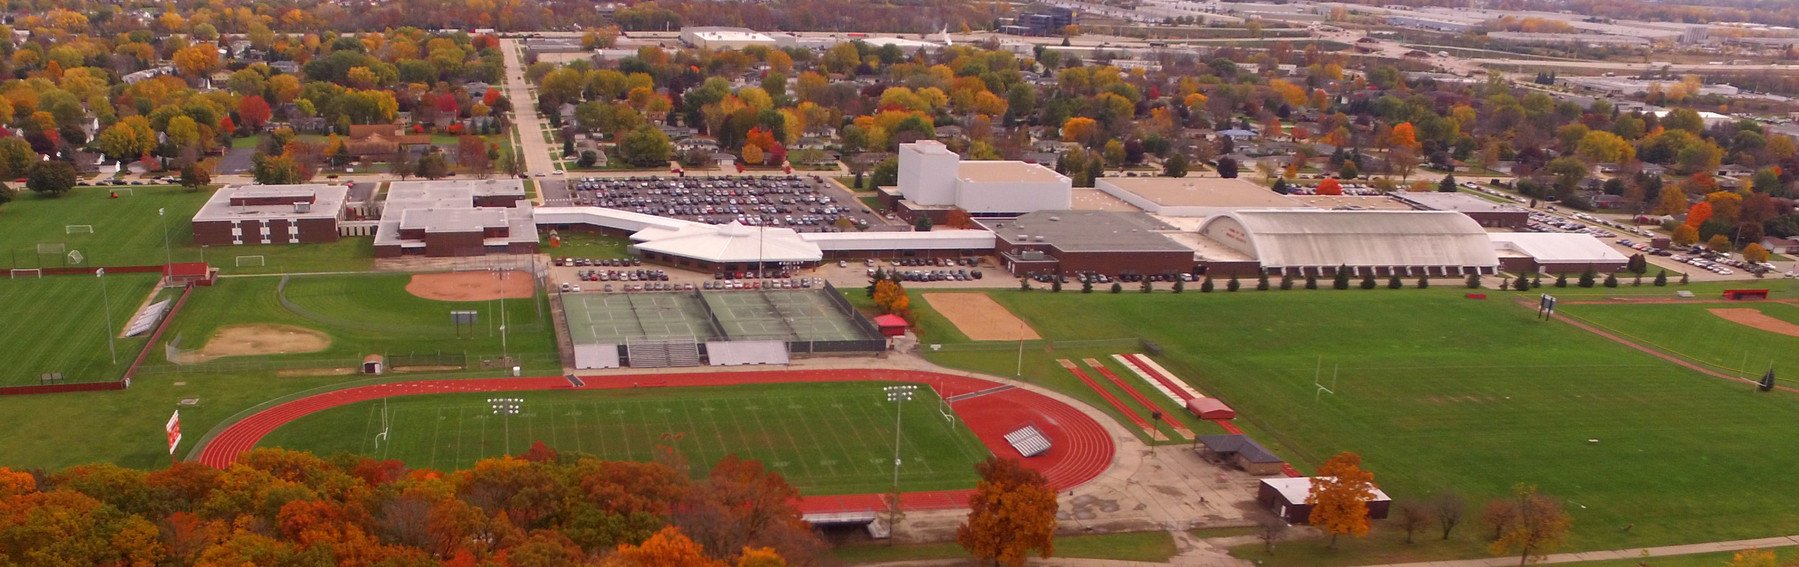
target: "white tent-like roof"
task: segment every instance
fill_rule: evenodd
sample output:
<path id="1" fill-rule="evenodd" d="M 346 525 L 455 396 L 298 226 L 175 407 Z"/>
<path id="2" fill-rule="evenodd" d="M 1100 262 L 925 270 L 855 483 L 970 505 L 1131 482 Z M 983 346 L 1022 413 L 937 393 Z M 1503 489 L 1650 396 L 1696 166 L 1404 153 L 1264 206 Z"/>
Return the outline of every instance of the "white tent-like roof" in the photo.
<path id="1" fill-rule="evenodd" d="M 1199 227 L 1202 234 L 1249 255 L 1266 268 L 1310 267 L 1333 268 L 1340 265 L 1355 267 L 1455 266 L 1497 269 L 1499 261 L 1486 232 L 1471 218 L 1458 212 L 1436 211 L 1253 209 L 1222 214 L 1207 221 Z"/>
<path id="2" fill-rule="evenodd" d="M 1627 257 L 1592 235 L 1578 233 L 1495 233 L 1489 234 L 1494 250 L 1516 252 L 1530 257 L 1541 263 L 1604 263 L 1629 261 Z"/>
<path id="3" fill-rule="evenodd" d="M 639 250 L 716 263 L 765 262 L 817 262 L 822 260 L 822 252 L 818 245 L 800 238 L 798 233 L 789 228 L 751 227 L 733 222 L 724 225 L 689 224 L 678 228 L 648 227 L 630 236 Z"/>

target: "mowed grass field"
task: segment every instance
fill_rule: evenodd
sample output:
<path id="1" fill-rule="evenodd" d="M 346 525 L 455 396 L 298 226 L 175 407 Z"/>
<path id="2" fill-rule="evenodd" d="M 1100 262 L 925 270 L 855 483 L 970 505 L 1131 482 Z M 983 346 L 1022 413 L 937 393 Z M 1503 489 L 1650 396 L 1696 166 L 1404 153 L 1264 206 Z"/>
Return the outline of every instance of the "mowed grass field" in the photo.
<path id="1" fill-rule="evenodd" d="M 989 293 L 1050 340 L 1152 339 L 1168 352 L 1157 359 L 1201 391 L 1221 398 L 1239 411 L 1238 424 L 1306 472 L 1339 450 L 1358 452 L 1383 488 L 1399 499 L 1425 498 L 1449 488 L 1474 499 L 1473 509 L 1521 482 L 1566 501 L 1576 523 L 1570 549 L 1612 548 L 1780 535 L 1799 530 L 1799 510 L 1768 505 L 1766 488 L 1786 485 L 1786 472 L 1799 465 L 1799 449 L 1787 433 L 1799 425 L 1799 397 L 1754 393 L 1750 388 L 1703 376 L 1559 323 L 1539 322 L 1508 293 L 1492 293 L 1489 300 L 1464 300 L 1462 290 L 1440 287 L 1428 290 L 1384 290 L 1125 294 L 995 291 Z M 1023 378 L 1088 399 L 1053 361 L 1086 353 L 1059 348 L 1026 349 Z M 926 356 L 941 364 L 1007 376 L 1014 372 L 1015 350 L 941 351 Z M 966 342 L 915 296 L 926 344 Z M 1483 557 L 1484 545 L 1471 531 L 1443 554 Z M 1396 545 L 1393 555 L 1352 555 L 1359 561 L 1415 558 Z M 1275 555 L 1276 563 L 1336 562 L 1325 558 Z M 1318 393 L 1315 376 L 1337 393 Z"/>
<path id="2" fill-rule="evenodd" d="M 323 454 L 348 452 L 400 460 L 411 466 L 443 470 L 465 468 L 482 458 L 523 453 L 537 440 L 565 452 L 585 453 L 616 460 L 655 461 L 660 446 L 676 449 L 700 476 L 726 454 L 759 459 L 807 495 L 884 492 L 891 486 L 896 407 L 885 400 L 881 383 L 855 383 L 478 394 L 455 394 L 403 397 L 353 404 L 304 417 L 271 433 L 260 445 L 310 450 Z M 925 387 L 914 401 L 903 404 L 901 427 L 902 488 L 907 491 L 970 488 L 977 479 L 972 465 L 988 456 L 987 450 L 967 428 L 940 415 L 940 400 Z M 507 417 L 495 415 L 489 398 L 523 398 L 520 414 Z M 385 411 L 387 441 L 378 441 Z"/>
<path id="3" fill-rule="evenodd" d="M 1799 325 L 1799 306 L 1783 303 L 1761 302 L 1707 302 L 1633 305 L 1617 304 L 1583 304 L 1558 307 L 1558 314 L 1590 323 L 1636 342 L 1710 366 L 1717 370 L 1742 374 L 1756 380 L 1772 365 L 1778 377 L 1791 370 L 1791 378 L 1799 379 L 1799 339 L 1730 321 L 1710 312 L 1714 309 L 1751 309 L 1777 320 Z"/>
<path id="4" fill-rule="evenodd" d="M 144 300 L 156 288 L 156 274 L 111 274 L 102 279 L 91 276 L 60 276 L 9 278 L 0 279 L 0 344 L 6 345 L 6 355 L 0 355 L 0 385 L 38 385 L 42 373 L 62 372 L 67 383 L 116 380 L 143 347 L 146 337 L 118 337 Z M 117 352 L 116 363 L 108 348 L 108 335 L 114 336 L 113 345 Z"/>
<path id="5" fill-rule="evenodd" d="M 46 198 L 24 190 L 14 201 L 0 206 L 0 265 L 17 268 L 99 266 L 159 265 L 170 259 L 176 262 L 206 261 L 226 272 L 251 274 L 367 270 L 373 263 L 372 237 L 346 238 L 334 243 L 293 245 L 289 244 L 202 247 L 193 243 L 191 219 L 213 193 L 208 187 L 193 192 L 178 186 L 138 186 L 134 187 L 79 187 L 58 198 Z M 60 244 L 83 255 L 81 264 L 69 264 L 66 253 L 38 254 L 38 244 Z M 90 232 L 69 232 L 71 224 L 92 227 Z M 258 259 L 238 260 L 237 256 L 262 256 Z M 117 200 L 109 197 L 114 190 L 121 194 Z"/>
<path id="6" fill-rule="evenodd" d="M 179 335 L 181 349 L 199 349 L 220 329 L 235 325 L 275 324 L 296 326 L 325 333 L 332 341 L 322 352 L 248 357 L 225 357 L 200 366 L 259 360 L 280 364 L 325 360 L 352 366 L 368 354 L 464 353 L 498 358 L 503 347 L 498 325 L 503 304 L 508 322 L 504 351 L 523 360 L 528 371 L 555 372 L 560 367 L 546 297 L 472 302 L 444 302 L 417 297 L 404 290 L 411 274 L 380 273 L 361 275 L 318 275 L 290 277 L 285 292 L 293 308 L 279 301 L 280 276 L 221 278 L 214 286 L 197 290 L 168 333 L 171 339 Z M 473 328 L 464 327 L 460 338 L 448 315 L 451 310 L 478 311 L 478 324 Z"/>

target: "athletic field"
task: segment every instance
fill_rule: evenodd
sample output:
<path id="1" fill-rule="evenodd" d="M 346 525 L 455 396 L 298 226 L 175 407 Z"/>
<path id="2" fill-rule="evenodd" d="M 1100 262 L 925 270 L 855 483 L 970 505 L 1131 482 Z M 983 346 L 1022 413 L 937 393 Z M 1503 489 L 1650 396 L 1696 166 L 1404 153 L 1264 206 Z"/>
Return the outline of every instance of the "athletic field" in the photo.
<path id="1" fill-rule="evenodd" d="M 1559 322 L 1537 321 L 1533 310 L 1513 303 L 1513 293 L 1488 291 L 1489 300 L 1464 299 L 1462 289 L 1196 292 L 1182 294 L 1096 294 L 996 291 L 989 294 L 1051 340 L 1126 339 L 1119 348 L 1025 345 L 1023 377 L 1085 400 L 1095 397 L 1054 361 L 1138 349 L 1136 339 L 1152 339 L 1167 352 L 1156 359 L 1206 394 L 1219 397 L 1240 412 L 1236 423 L 1306 473 L 1337 451 L 1357 451 L 1382 487 L 1399 500 L 1428 498 L 1440 490 L 1456 490 L 1472 499 L 1471 511 L 1522 482 L 1566 501 L 1574 520 L 1573 549 L 1614 548 L 1782 535 L 1799 528 L 1799 510 L 1767 504 L 1767 487 L 1786 486 L 1799 461 L 1790 433 L 1799 429 L 1799 395 L 1755 392 L 1750 386 L 1709 377 Z M 1013 374 L 1017 351 L 950 348 L 967 340 L 952 335 L 924 302 L 913 299 L 927 343 L 946 342 L 946 349 L 926 356 L 938 363 L 1000 375 Z M 1616 307 L 1670 329 L 1700 321 L 1696 316 L 1671 317 L 1666 305 Z M 1456 555 L 1485 557 L 1484 541 L 1470 534 Z M 1799 346 L 1799 338 L 1776 336 L 1759 343 Z M 1347 556 L 1373 563 L 1404 557 Z M 1589 306 L 1565 305 L 1569 314 L 1593 311 Z M 1718 357 L 1741 365 L 1739 350 Z M 1717 341 L 1763 331 L 1745 328 Z"/>
<path id="2" fill-rule="evenodd" d="M 393 398 L 335 408 L 301 418 L 267 436 L 259 445 L 291 447 L 326 454 L 354 452 L 403 461 L 411 466 L 443 470 L 465 468 L 482 458 L 522 453 L 538 440 L 565 453 L 585 453 L 612 460 L 656 461 L 659 447 L 673 447 L 701 475 L 728 453 L 760 460 L 807 495 L 885 492 L 891 486 L 895 412 L 881 388 L 889 384 L 863 382 L 571 392 L 519 392 L 503 394 L 452 394 Z M 928 388 L 919 388 L 916 399 L 903 405 L 902 486 L 907 491 L 967 488 L 975 482 L 973 464 L 987 457 L 987 450 L 961 422 L 943 417 L 947 409 Z M 519 399 L 517 414 L 498 415 L 490 399 Z"/>
<path id="3" fill-rule="evenodd" d="M 0 344 L 6 345 L 4 363 L 0 365 L 0 385 L 36 385 L 44 373 L 62 372 L 66 383 L 116 380 L 140 351 L 148 335 L 129 338 L 119 336 L 149 293 L 155 288 L 156 274 L 112 274 L 102 279 L 92 276 L 53 276 L 10 279 L 0 277 Z M 112 335 L 116 358 L 109 352 L 107 338 Z M 110 300 L 110 309 L 102 310 L 103 298 Z"/>
<path id="4" fill-rule="evenodd" d="M 1721 372 L 1739 374 L 1755 380 L 1771 367 L 1776 370 L 1777 376 L 1799 381 L 1799 338 L 1726 319 L 1712 310 L 1745 310 L 1738 313 L 1758 314 L 1776 322 L 1799 325 L 1799 306 L 1784 303 L 1762 302 L 1707 302 L 1640 304 L 1576 304 L 1559 307 L 1557 313 L 1591 323 L 1630 340 L 1701 363 Z"/>

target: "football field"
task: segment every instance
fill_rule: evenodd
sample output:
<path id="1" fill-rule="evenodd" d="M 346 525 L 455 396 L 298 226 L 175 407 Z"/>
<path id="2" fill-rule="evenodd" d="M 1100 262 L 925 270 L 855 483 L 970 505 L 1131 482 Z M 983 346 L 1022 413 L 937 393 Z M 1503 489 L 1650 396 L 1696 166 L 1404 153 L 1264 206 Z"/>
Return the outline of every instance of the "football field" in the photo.
<path id="1" fill-rule="evenodd" d="M 728 454 L 760 460 L 806 494 L 884 493 L 892 483 L 896 407 L 886 399 L 879 382 L 702 388 L 654 388 L 584 392 L 522 392 L 502 394 L 453 394 L 391 398 L 330 409 L 298 420 L 273 432 L 260 445 L 305 449 L 325 454 L 353 452 L 402 461 L 411 466 L 444 470 L 467 468 L 479 459 L 522 453 L 538 440 L 566 454 L 583 453 L 611 460 L 655 461 L 664 447 L 676 449 L 698 475 Z M 919 389 L 915 400 L 904 404 L 901 425 L 901 485 L 907 491 L 968 488 L 976 481 L 973 464 L 987 457 L 987 450 L 959 420 L 945 418 L 945 407 L 928 388 Z"/>
<path id="2" fill-rule="evenodd" d="M 9 347 L 0 371 L 0 385 L 36 385 L 44 373 L 61 373 L 66 383 L 116 380 L 143 347 L 145 337 L 119 337 L 158 278 L 153 274 L 117 274 L 104 276 L 105 281 L 92 276 L 67 276 L 0 278 L 0 342 Z M 108 335 L 113 335 L 112 348 L 116 355 L 109 353 Z M 107 309 L 102 310 L 103 300 L 110 302 Z"/>

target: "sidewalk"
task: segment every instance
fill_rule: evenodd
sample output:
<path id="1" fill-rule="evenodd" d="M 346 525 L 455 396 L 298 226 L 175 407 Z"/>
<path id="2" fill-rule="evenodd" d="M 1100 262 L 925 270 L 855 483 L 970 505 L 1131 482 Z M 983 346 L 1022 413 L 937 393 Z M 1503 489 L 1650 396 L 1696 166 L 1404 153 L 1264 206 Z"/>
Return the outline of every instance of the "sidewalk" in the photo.
<path id="1" fill-rule="evenodd" d="M 1701 543 L 1658 547 L 1551 554 L 1537 564 L 1569 563 L 1606 560 L 1622 560 L 1716 552 L 1731 552 L 1752 549 L 1771 549 L 1783 547 L 1799 546 L 1799 536 L 1780 536 L 1765 538 Z M 1384 565 L 1378 567 L 1504 567 L 1518 564 L 1517 556 L 1464 560 L 1453 560 Z"/>

